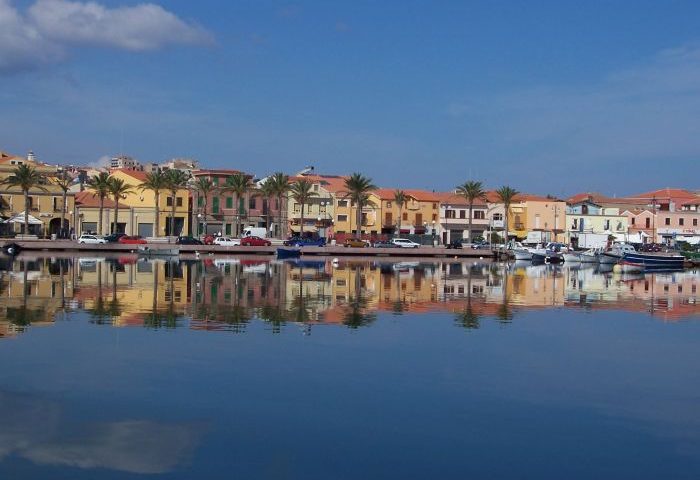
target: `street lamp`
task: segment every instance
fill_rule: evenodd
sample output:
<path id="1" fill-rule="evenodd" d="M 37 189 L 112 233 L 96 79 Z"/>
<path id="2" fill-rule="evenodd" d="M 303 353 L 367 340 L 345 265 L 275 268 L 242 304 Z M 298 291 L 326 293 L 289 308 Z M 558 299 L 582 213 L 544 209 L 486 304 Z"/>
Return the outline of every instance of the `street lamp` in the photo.
<path id="1" fill-rule="evenodd" d="M 432 231 L 431 229 L 432 237 L 432 244 L 435 248 L 436 244 L 436 234 L 435 227 L 436 223 L 434 219 L 432 222 Z"/>

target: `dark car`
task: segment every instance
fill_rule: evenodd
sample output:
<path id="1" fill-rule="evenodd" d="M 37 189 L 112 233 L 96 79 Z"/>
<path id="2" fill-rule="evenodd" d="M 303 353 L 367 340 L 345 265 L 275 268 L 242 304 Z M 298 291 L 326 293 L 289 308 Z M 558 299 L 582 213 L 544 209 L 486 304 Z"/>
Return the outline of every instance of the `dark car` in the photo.
<path id="1" fill-rule="evenodd" d="M 127 235 L 124 233 L 114 233 L 103 237 L 106 241 L 111 243 L 118 242 L 120 238 L 121 238 Z"/>
<path id="2" fill-rule="evenodd" d="M 309 246 L 326 246 L 325 238 L 320 237 L 316 238 L 311 238 L 291 237 L 284 242 L 284 246 L 294 246 L 298 247 Z"/>
<path id="3" fill-rule="evenodd" d="M 457 238 L 446 244 L 446 248 L 451 249 L 460 249 L 464 248 L 464 245 L 468 243 L 468 240 L 463 238 Z"/>
<path id="4" fill-rule="evenodd" d="M 177 238 L 176 243 L 176 244 L 185 245 L 203 245 L 203 242 L 193 237 L 187 236 L 182 236 Z"/>

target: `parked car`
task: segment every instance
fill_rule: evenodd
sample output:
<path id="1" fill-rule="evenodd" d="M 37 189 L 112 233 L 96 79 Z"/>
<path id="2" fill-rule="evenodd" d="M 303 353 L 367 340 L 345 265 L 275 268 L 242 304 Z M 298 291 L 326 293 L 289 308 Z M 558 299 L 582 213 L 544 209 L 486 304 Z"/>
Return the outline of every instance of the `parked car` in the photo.
<path id="1" fill-rule="evenodd" d="M 367 247 L 369 245 L 364 240 L 357 238 L 347 238 L 344 242 L 344 247 L 348 247 L 361 248 Z"/>
<path id="2" fill-rule="evenodd" d="M 78 243 L 81 244 L 105 244 L 108 242 L 104 238 L 89 234 L 82 234 L 78 239 Z"/>
<path id="3" fill-rule="evenodd" d="M 176 244 L 183 245 L 203 245 L 203 242 L 193 237 L 187 236 L 181 236 L 176 239 Z"/>
<path id="4" fill-rule="evenodd" d="M 661 244 L 653 243 L 649 243 L 645 244 L 642 244 L 640 248 L 639 249 L 640 252 L 661 252 L 665 249 L 664 248 Z"/>
<path id="5" fill-rule="evenodd" d="M 256 236 L 248 236 L 241 239 L 240 244 L 242 246 L 269 246 L 272 244 L 269 240 Z"/>
<path id="6" fill-rule="evenodd" d="M 114 233 L 103 237 L 106 241 L 111 243 L 118 242 L 121 237 L 126 236 L 126 234 L 124 233 Z"/>
<path id="7" fill-rule="evenodd" d="M 145 239 L 140 236 L 128 236 L 126 235 L 119 238 L 118 243 L 123 244 L 146 244 L 147 242 Z"/>
<path id="8" fill-rule="evenodd" d="M 421 245 L 408 239 L 399 238 L 395 238 L 390 241 L 395 245 L 402 248 L 417 248 Z"/>
<path id="9" fill-rule="evenodd" d="M 284 242 L 284 246 L 294 246 L 298 247 L 309 246 L 325 246 L 326 243 L 325 238 L 320 237 L 314 238 L 291 237 Z"/>
<path id="10" fill-rule="evenodd" d="M 378 241 L 377 241 L 372 244 L 372 247 L 379 248 L 397 248 L 399 247 L 390 241 L 382 240 Z"/>
<path id="11" fill-rule="evenodd" d="M 226 237 L 216 237 L 213 241 L 214 246 L 215 245 L 224 246 L 240 246 L 241 244 L 241 240 L 236 238 Z"/>
<path id="12" fill-rule="evenodd" d="M 208 234 L 203 236 L 202 241 L 205 245 L 213 245 L 214 240 L 216 237 L 212 235 Z"/>

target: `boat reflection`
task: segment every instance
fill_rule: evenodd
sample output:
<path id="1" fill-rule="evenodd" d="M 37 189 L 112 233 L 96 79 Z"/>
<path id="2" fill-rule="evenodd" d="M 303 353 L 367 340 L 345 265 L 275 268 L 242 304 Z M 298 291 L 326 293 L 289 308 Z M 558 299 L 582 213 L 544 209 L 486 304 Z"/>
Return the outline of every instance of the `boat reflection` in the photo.
<path id="1" fill-rule="evenodd" d="M 506 324 L 513 321 L 524 310 L 549 308 L 596 308 L 647 313 L 666 321 L 697 317 L 700 312 L 697 302 L 698 271 L 636 275 L 618 275 L 586 265 L 566 266 L 460 261 L 424 262 L 392 262 L 380 260 L 351 260 L 334 263 L 323 260 L 295 260 L 283 262 L 258 258 L 222 257 L 170 261 L 157 259 L 145 260 L 132 255 L 82 258 L 65 254 L 51 257 L 23 254 L 14 258 L 0 257 L 0 337 L 11 336 L 30 326 L 50 325 L 67 312 L 85 313 L 91 323 L 118 327 L 139 326 L 156 329 L 186 327 L 191 329 L 243 333 L 253 321 L 263 322 L 272 333 L 279 333 L 288 324 L 296 325 L 307 335 L 315 324 L 334 324 L 357 328 L 373 324 L 379 312 L 398 315 L 445 311 L 453 315 L 457 325 L 469 329 L 477 329 L 486 316 Z"/>

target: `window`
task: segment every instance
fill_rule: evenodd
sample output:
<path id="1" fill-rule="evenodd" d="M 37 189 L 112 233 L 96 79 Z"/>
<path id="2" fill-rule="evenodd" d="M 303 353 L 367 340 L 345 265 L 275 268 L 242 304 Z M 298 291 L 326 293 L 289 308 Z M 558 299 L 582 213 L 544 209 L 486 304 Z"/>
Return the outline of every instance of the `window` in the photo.
<path id="1" fill-rule="evenodd" d="M 199 208 L 203 207 L 204 203 L 204 197 L 200 196 L 198 197 L 198 201 L 197 203 Z"/>
<path id="2" fill-rule="evenodd" d="M 466 210 L 460 210 L 459 213 L 459 218 L 462 219 L 466 218 Z"/>
<path id="3" fill-rule="evenodd" d="M 307 204 L 306 207 L 306 211 L 307 213 L 311 213 L 312 208 L 312 204 Z"/>
<path id="4" fill-rule="evenodd" d="M 299 203 L 294 203 L 293 206 L 293 212 L 296 213 L 300 213 L 301 211 L 301 207 Z"/>
<path id="5" fill-rule="evenodd" d="M 493 220 L 496 221 L 502 221 L 503 219 L 503 214 L 499 213 L 495 213 L 493 216 Z"/>
<path id="6" fill-rule="evenodd" d="M 572 229 L 574 230 L 578 229 L 578 219 L 574 217 L 572 225 Z"/>
<path id="7" fill-rule="evenodd" d="M 256 197 L 253 197 L 249 198 L 249 210 L 257 209 L 256 208 Z"/>
<path id="8" fill-rule="evenodd" d="M 622 231 L 623 229 L 623 223 L 619 221 L 618 220 L 616 230 L 618 231 Z"/>
<path id="9" fill-rule="evenodd" d="M 645 228 L 649 228 L 650 226 L 650 218 L 646 218 L 645 221 Z"/>
<path id="10" fill-rule="evenodd" d="M 610 220 L 605 220 L 604 225 L 604 230 L 610 230 Z"/>
<path id="11" fill-rule="evenodd" d="M 698 226 L 698 221 L 697 219 L 693 219 L 693 226 Z"/>
<path id="12" fill-rule="evenodd" d="M 232 234 L 232 225 L 231 223 L 227 223 L 225 227 L 225 235 L 227 235 L 227 236 Z"/>
<path id="13" fill-rule="evenodd" d="M 633 217 L 632 216 L 631 223 L 633 225 L 635 225 L 636 222 L 634 221 L 637 220 Z"/>
<path id="14" fill-rule="evenodd" d="M 408 214 L 407 212 L 403 212 L 402 216 L 402 220 L 404 221 L 408 221 Z"/>
<path id="15" fill-rule="evenodd" d="M 388 201 L 387 203 L 386 201 L 386 208 L 391 208 L 392 206 L 392 202 Z"/>
<path id="16" fill-rule="evenodd" d="M 313 190 L 314 192 L 318 192 L 319 190 L 319 186 L 318 184 L 314 184 L 313 186 Z"/>
<path id="17" fill-rule="evenodd" d="M 347 222 L 348 219 L 348 215 L 338 215 L 337 217 L 337 221 L 340 222 Z"/>
<path id="18" fill-rule="evenodd" d="M 435 222 L 437 221 L 437 214 L 432 214 L 432 221 Z"/>
<path id="19" fill-rule="evenodd" d="M 477 210 L 475 211 L 474 212 L 474 218 L 477 219 L 485 219 L 485 212 L 481 210 Z"/>
<path id="20" fill-rule="evenodd" d="M 219 178 L 217 177 L 213 177 L 212 181 L 213 185 L 217 186 L 219 183 Z"/>
<path id="21" fill-rule="evenodd" d="M 226 208 L 229 209 L 233 209 L 233 197 L 229 196 L 230 197 L 226 197 Z"/>
<path id="22" fill-rule="evenodd" d="M 669 217 L 665 217 L 665 225 L 667 225 L 667 226 L 671 224 L 671 219 Z"/>
<path id="23" fill-rule="evenodd" d="M 679 226 L 684 226 L 684 218 L 680 217 L 682 218 L 679 218 Z"/>
<path id="24" fill-rule="evenodd" d="M 183 198 L 181 197 L 176 197 L 176 206 L 178 207 L 182 207 L 183 203 Z"/>
<path id="25" fill-rule="evenodd" d="M 446 210 L 445 213 L 445 218 L 452 219 L 456 218 L 455 213 L 457 212 L 454 210 Z"/>
<path id="26" fill-rule="evenodd" d="M 219 203 L 220 201 L 219 197 L 214 197 L 212 200 L 212 213 L 219 213 Z"/>
<path id="27" fill-rule="evenodd" d="M 436 210 L 437 208 L 438 203 L 437 205 L 437 203 L 433 203 L 433 210 Z"/>
<path id="28" fill-rule="evenodd" d="M 338 203 L 338 207 L 343 208 L 347 208 L 348 206 L 348 201 L 346 200 L 339 200 Z"/>
<path id="29" fill-rule="evenodd" d="M 171 207 L 173 204 L 173 197 L 168 196 L 166 200 L 166 206 Z"/>

